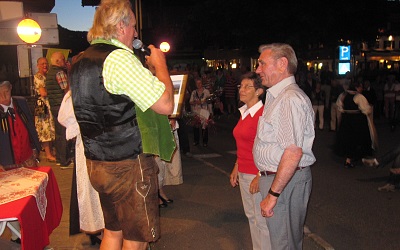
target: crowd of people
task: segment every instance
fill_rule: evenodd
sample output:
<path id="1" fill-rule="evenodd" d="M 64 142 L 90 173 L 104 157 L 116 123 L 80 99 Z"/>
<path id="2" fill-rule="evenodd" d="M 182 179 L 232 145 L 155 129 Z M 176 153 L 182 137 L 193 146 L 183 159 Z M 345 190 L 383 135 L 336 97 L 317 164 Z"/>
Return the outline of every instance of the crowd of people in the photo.
<path id="1" fill-rule="evenodd" d="M 350 169 L 355 167 L 359 164 L 378 167 L 388 165 L 386 162 L 393 162 L 393 158 L 389 161 L 385 155 L 378 157 L 378 140 L 379 136 L 376 131 L 375 123 L 379 121 L 390 125 L 390 129 L 393 133 L 400 122 L 400 82 L 399 75 L 395 72 L 379 72 L 373 76 L 360 74 L 355 78 L 348 72 L 345 76 L 341 77 L 336 76 L 325 68 L 316 74 L 312 69 L 305 72 L 298 71 L 296 75 L 299 85 L 309 97 L 313 105 L 314 111 L 314 122 L 318 124 L 319 129 L 323 131 L 327 126 L 329 130 L 336 133 L 335 153 L 345 158 L 344 167 Z M 400 179 L 396 170 L 398 162 L 394 161 L 394 165 L 390 169 L 390 173 L 387 184 L 377 189 L 380 191 L 393 191 L 399 187 Z M 395 148 L 392 153 L 386 153 L 395 158 L 398 154 Z M 376 159 L 382 158 L 385 159 L 383 164 L 379 164 Z M 330 122 L 323 122 L 327 117 Z"/>
<path id="2" fill-rule="evenodd" d="M 304 84 L 311 84 L 309 90 L 300 83 L 295 85 L 297 77 L 293 50 L 287 44 L 272 44 L 260 46 L 259 66 L 255 72 L 244 73 L 235 87 L 235 96 L 230 105 L 239 106 L 240 118 L 233 132 L 237 146 L 237 158 L 230 177 L 232 187 L 239 186 L 245 213 L 249 221 L 253 249 L 279 249 L 291 246 L 297 249 L 301 248 L 306 209 L 312 186 L 310 166 L 316 161 L 311 149 L 316 129 L 324 130 L 325 126 L 330 125 L 330 130 L 337 132 L 337 143 L 345 158 L 345 168 L 354 168 L 354 160 L 361 160 L 366 166 L 377 167 L 390 166 L 388 181 L 379 191 L 393 191 L 400 188 L 399 153 L 398 146 L 380 157 L 374 153 L 377 142 L 374 121 L 384 115 L 394 128 L 398 120 L 396 107 L 398 103 L 397 96 L 400 85 L 393 74 L 387 76 L 388 82 L 384 84 L 382 96 L 389 91 L 395 92 L 393 108 L 390 101 L 379 104 L 379 96 L 369 80 L 349 80 L 345 85 L 338 79 L 332 78 L 330 87 L 322 85 L 319 78 L 312 80 L 310 71 Z M 25 146 L 36 150 L 16 150 L 10 159 L 2 146 L 2 169 L 7 170 L 23 166 L 36 166 L 37 152 L 43 149 L 47 162 L 59 161 L 63 156 L 56 158 L 57 148 L 52 150 L 52 143 L 57 142 L 54 116 L 65 131 L 60 133 L 66 141 L 74 139 L 73 156 L 64 151 L 65 167 L 74 161 L 74 185 L 76 212 L 71 214 L 71 228 L 75 224 L 75 229 L 70 228 L 72 234 L 84 231 L 90 236 L 93 244 L 100 243 L 102 248 L 112 246 L 128 246 L 134 249 L 145 249 L 148 243 L 158 239 L 158 214 L 154 204 L 162 208 L 173 202 L 163 190 L 163 185 L 178 185 L 183 183 L 182 167 L 178 131 L 180 125 L 176 119 L 159 119 L 172 132 L 170 137 L 176 144 L 165 144 L 170 150 L 164 155 L 160 147 L 141 153 L 139 144 L 135 152 L 137 159 L 143 158 L 139 166 L 150 166 L 146 170 L 156 190 L 146 190 L 153 196 L 149 203 L 153 226 L 148 232 L 131 228 L 125 222 L 120 224 L 114 220 L 116 215 L 119 221 L 126 220 L 126 213 L 120 218 L 107 201 L 114 198 L 105 195 L 104 184 L 97 179 L 106 173 L 97 167 L 123 166 L 98 154 L 103 144 L 99 138 L 107 132 L 111 134 L 122 125 L 112 126 L 105 124 L 101 134 L 91 134 L 94 129 L 84 127 L 82 134 L 78 121 L 94 124 L 86 120 L 87 116 L 80 100 L 86 95 L 93 93 L 79 85 L 84 81 L 78 72 L 86 69 L 78 64 L 88 56 L 95 55 L 98 43 L 94 42 L 88 50 L 78 56 L 72 68 L 68 68 L 64 56 L 59 53 L 52 54 L 53 84 L 60 89 L 47 91 L 48 65 L 45 57 L 37 59 L 38 71 L 34 79 L 37 96 L 33 117 L 24 109 L 26 100 L 18 97 L 11 98 L 11 84 L 5 80 L 1 82 L 0 89 L 3 119 L 13 126 L 9 128 L 2 126 L 3 131 L 11 128 L 33 139 Z M 194 146 L 199 144 L 201 130 L 202 145 L 206 147 L 208 142 L 207 119 L 224 109 L 223 99 L 212 99 L 212 94 L 224 92 L 224 85 L 208 81 L 203 85 L 205 78 L 192 75 L 196 87 L 192 90 L 188 87 L 189 94 L 187 111 L 206 117 L 199 126 L 194 126 Z M 162 71 L 159 77 L 168 83 L 167 65 L 147 62 Z M 146 124 L 146 114 L 138 106 L 135 110 L 137 120 L 141 119 Z M 294 217 L 288 217 L 281 204 L 293 206 Z M 123 93 L 111 83 L 102 83 L 117 94 Z M 125 44 L 116 39 L 111 46 L 125 49 Z M 154 104 L 144 104 L 137 102 L 164 113 L 171 112 L 156 108 L 157 99 Z M 136 166 L 135 161 L 128 156 L 120 155 L 123 162 L 127 161 Z M 24 122 L 27 116 L 26 132 L 19 131 L 22 127 L 18 119 Z M 282 229 L 279 222 L 286 219 L 290 228 Z M 134 217 L 132 226 L 140 224 L 140 218 Z M 99 175 L 94 177 L 88 175 L 87 168 Z M 126 89 L 129 98 L 139 98 Z M 138 173 L 127 174 L 131 170 L 125 169 L 124 175 L 134 176 Z M 288 126 L 287 121 L 304 121 Z M 166 85 L 158 95 L 162 97 L 167 89 Z M 112 105 L 112 99 L 98 100 Z M 120 99 L 128 106 L 132 99 Z M 148 76 L 157 78 L 157 69 Z M 139 202 L 136 196 L 126 203 Z M 151 154 L 159 155 L 153 160 L 147 159 Z M 111 53 L 105 58 L 103 64 L 116 50 L 111 49 Z M 303 187 L 299 190 L 295 189 L 301 180 Z M 136 128 L 138 122 L 127 122 Z M 330 114 L 329 122 L 325 122 L 326 114 Z M 112 152 L 110 148 L 103 148 L 104 152 Z M 160 117 L 154 112 L 149 117 Z M 99 143 L 95 148 L 91 148 L 93 143 Z M 54 104 L 55 108 L 51 108 L 50 99 Z M 121 183 L 116 178 L 114 184 Z M 74 91 L 79 95 L 73 98 Z M 64 141 L 62 147 L 68 148 Z M 18 242 L 13 234 L 12 240 Z M 119 209 L 124 209 L 124 202 Z M 134 129 L 131 136 L 135 137 Z M 119 113 L 122 117 L 127 114 Z"/>
<path id="3" fill-rule="evenodd" d="M 323 130 L 327 129 L 331 131 L 336 131 L 337 126 L 341 121 L 341 116 L 336 104 L 338 98 L 340 94 L 347 91 L 350 87 L 354 88 L 355 85 L 362 88 L 358 91 L 366 98 L 371 109 L 371 113 L 374 120 L 380 119 L 384 118 L 390 122 L 393 132 L 400 121 L 400 117 L 398 113 L 400 109 L 400 81 L 398 73 L 394 72 L 386 72 L 384 71 L 376 73 L 374 76 L 359 74 L 356 78 L 349 72 L 342 76 L 336 76 L 333 72 L 328 70 L 327 67 L 323 67 L 318 73 L 313 68 L 300 70 L 296 73 L 296 77 L 298 84 L 309 97 L 313 104 L 316 115 L 318 115 L 318 120 L 315 119 L 318 124 L 319 129 Z M 327 118 L 328 122 L 320 122 Z"/>

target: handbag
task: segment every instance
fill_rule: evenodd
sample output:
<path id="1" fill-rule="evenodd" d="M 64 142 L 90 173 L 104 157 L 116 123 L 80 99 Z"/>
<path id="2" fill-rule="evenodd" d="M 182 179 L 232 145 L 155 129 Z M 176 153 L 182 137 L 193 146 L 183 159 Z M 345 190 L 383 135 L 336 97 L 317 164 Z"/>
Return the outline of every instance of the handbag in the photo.
<path id="1" fill-rule="evenodd" d="M 38 98 L 35 103 L 34 111 L 34 115 L 42 118 L 47 116 L 49 113 L 48 107 L 47 106 L 45 102 L 40 98 Z"/>

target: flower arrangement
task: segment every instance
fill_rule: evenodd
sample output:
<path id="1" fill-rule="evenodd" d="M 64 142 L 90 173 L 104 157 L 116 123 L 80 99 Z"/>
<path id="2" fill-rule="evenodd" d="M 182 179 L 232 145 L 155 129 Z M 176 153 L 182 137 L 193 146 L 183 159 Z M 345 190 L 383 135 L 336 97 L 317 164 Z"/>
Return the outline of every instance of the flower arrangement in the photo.
<path id="1" fill-rule="evenodd" d="M 207 128 L 211 129 L 210 128 L 215 130 L 215 122 L 210 116 L 207 118 L 204 117 L 199 115 L 198 113 L 193 112 L 189 112 L 184 114 L 184 119 L 186 120 L 186 124 L 190 126 L 197 127 L 202 127 L 203 129 Z"/>
<path id="2" fill-rule="evenodd" d="M 198 115 L 193 112 L 188 112 L 184 114 L 184 119 L 186 120 L 186 124 L 190 126 L 196 127 L 200 127 L 201 123 L 201 119 L 199 115 Z"/>

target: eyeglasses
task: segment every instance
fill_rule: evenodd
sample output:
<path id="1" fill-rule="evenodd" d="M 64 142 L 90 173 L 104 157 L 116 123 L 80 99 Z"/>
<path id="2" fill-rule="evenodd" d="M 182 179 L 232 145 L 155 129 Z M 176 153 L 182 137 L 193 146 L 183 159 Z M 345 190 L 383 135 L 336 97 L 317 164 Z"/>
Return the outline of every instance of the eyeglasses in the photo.
<path id="1" fill-rule="evenodd" d="M 254 86 L 248 85 L 237 85 L 238 90 L 239 89 L 244 88 L 246 90 L 250 89 L 251 88 L 256 88 Z"/>

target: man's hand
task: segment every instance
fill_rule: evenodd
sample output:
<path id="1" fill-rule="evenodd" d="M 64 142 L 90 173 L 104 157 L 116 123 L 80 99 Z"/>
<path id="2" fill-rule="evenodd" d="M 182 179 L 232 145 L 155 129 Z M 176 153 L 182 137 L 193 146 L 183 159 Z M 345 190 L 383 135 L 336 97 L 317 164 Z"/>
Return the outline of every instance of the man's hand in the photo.
<path id="1" fill-rule="evenodd" d="M 165 55 L 161 50 L 157 48 L 152 45 L 149 45 L 148 47 L 151 51 L 151 52 L 150 56 L 146 56 L 146 62 L 153 74 L 154 74 L 158 71 L 157 70 L 165 68 L 167 64 L 166 65 L 166 60 Z M 155 72 L 152 71 L 154 70 Z"/>
<path id="2" fill-rule="evenodd" d="M 66 59 L 65 66 L 68 73 L 71 71 L 71 67 L 72 67 L 70 62 L 67 60 Z"/>
<path id="3" fill-rule="evenodd" d="M 261 211 L 262 216 L 268 218 L 273 216 L 274 215 L 273 208 L 275 207 L 278 198 L 273 196 L 269 194 L 268 194 L 264 200 L 260 203 Z"/>

